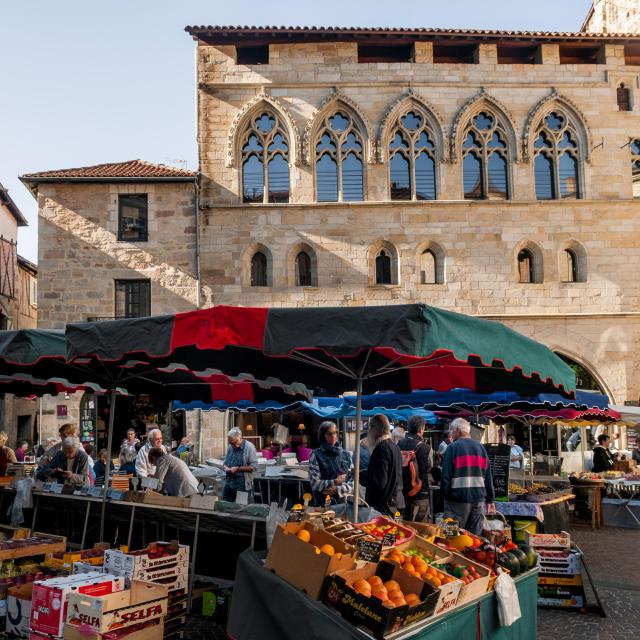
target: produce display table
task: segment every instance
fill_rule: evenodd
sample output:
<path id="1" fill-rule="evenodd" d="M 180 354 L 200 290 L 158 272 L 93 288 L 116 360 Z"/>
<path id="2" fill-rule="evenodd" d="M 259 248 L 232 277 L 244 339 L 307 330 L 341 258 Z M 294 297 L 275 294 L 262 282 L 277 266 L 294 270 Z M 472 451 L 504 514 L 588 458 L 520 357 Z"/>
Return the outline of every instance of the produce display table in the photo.
<path id="1" fill-rule="evenodd" d="M 319 602 L 311 600 L 300 591 L 265 569 L 254 551 L 248 549 L 239 556 L 227 634 L 235 640 L 297 640 L 302 636 L 307 640 L 365 640 L 372 637 L 366 632 L 354 627 L 332 609 Z M 388 636 L 392 640 L 520 640 L 534 640 L 536 636 L 537 612 L 537 571 L 533 570 L 515 579 L 523 617 L 508 628 L 499 628 L 495 593 L 490 592 L 467 604 L 435 618 L 409 626 Z"/>
<path id="2" fill-rule="evenodd" d="M 561 512 L 567 509 L 566 504 L 576 497 L 572 494 L 568 494 L 553 499 L 541 502 L 531 502 L 523 500 L 511 502 L 495 502 L 496 509 L 506 516 L 536 518 L 539 522 L 544 523 L 546 515 L 551 515 L 553 511 Z M 547 531 L 547 525 L 544 530 L 548 533 L 557 533 L 554 531 Z M 551 508 L 556 506 L 556 510 Z"/>
<path id="3" fill-rule="evenodd" d="M 634 522 L 636 527 L 640 528 L 640 520 L 632 507 L 637 507 L 640 499 L 640 481 L 636 480 L 613 479 L 605 481 L 607 492 L 607 504 L 615 504 L 615 509 L 612 520 L 614 521 L 619 520 L 620 512 L 624 513 L 632 527 Z M 628 497 L 621 497 L 622 492 L 626 493 Z M 612 522 L 604 524 L 615 524 Z M 613 503 L 614 499 L 617 502 Z"/>
<path id="4" fill-rule="evenodd" d="M 196 575 L 196 563 L 199 533 L 206 531 L 213 533 L 227 533 L 234 536 L 244 536 L 248 538 L 248 546 L 254 548 L 258 525 L 264 526 L 265 518 L 242 514 L 227 513 L 202 509 L 173 507 L 169 506 L 121 501 L 108 501 L 106 508 L 107 521 L 121 520 L 128 523 L 126 545 L 130 547 L 135 523 L 143 525 L 153 518 L 167 521 L 169 525 L 179 529 L 193 531 L 193 542 L 191 549 L 189 594 Z M 100 512 L 101 498 L 33 491 L 34 506 L 32 521 L 32 531 L 36 524 L 42 532 L 51 533 L 52 519 L 42 518 L 42 512 L 54 510 L 58 512 L 84 510 L 84 524 L 79 548 L 85 548 L 90 515 L 93 507 L 96 516 Z"/>

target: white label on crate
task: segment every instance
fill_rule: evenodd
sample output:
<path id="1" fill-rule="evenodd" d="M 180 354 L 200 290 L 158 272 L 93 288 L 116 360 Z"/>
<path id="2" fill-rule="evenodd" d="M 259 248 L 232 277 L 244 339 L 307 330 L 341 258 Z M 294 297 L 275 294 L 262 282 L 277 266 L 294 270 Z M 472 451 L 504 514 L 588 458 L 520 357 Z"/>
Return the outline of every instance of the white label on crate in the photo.
<path id="1" fill-rule="evenodd" d="M 238 491 L 237 491 L 235 500 L 236 504 L 244 505 L 248 505 L 248 496 L 249 496 L 248 492 Z"/>

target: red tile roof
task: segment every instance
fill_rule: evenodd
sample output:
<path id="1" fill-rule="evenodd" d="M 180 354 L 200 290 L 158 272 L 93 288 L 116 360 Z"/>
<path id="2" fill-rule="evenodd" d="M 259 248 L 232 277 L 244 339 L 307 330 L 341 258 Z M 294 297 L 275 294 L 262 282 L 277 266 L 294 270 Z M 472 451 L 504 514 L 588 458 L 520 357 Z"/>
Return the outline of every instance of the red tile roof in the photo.
<path id="1" fill-rule="evenodd" d="M 394 28 L 290 26 L 206 26 L 188 26 L 184 29 L 197 40 L 210 44 L 234 44 L 242 42 L 249 44 L 256 44 L 262 41 L 276 43 L 311 41 L 367 41 L 378 44 L 378 38 L 390 41 L 411 38 L 421 40 L 450 39 L 477 39 L 530 42 L 537 41 L 619 42 L 632 40 L 636 42 L 640 41 L 640 34 L 634 33 L 615 34 L 607 33 L 529 31 L 504 30 L 456 29 L 428 28 Z"/>
<path id="2" fill-rule="evenodd" d="M 4 205 L 14 218 L 18 226 L 22 227 L 24 226 L 28 226 L 28 222 L 9 194 L 8 190 L 0 183 L 0 205 Z"/>
<path id="3" fill-rule="evenodd" d="M 104 180 L 112 179 L 116 180 L 121 179 L 176 179 L 193 180 L 198 176 L 196 172 L 186 170 L 160 164 L 156 164 L 137 159 L 118 163 L 108 163 L 85 167 L 56 170 L 26 174 L 20 177 L 25 182 L 33 182 L 57 180 L 89 180 L 93 179 Z"/>

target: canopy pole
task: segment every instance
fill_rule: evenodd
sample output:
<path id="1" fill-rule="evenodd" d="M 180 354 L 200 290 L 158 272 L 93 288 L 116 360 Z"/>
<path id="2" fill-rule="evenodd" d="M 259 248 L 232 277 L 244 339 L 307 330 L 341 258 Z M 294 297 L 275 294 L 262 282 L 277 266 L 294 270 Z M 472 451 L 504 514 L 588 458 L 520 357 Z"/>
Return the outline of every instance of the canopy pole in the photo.
<path id="1" fill-rule="evenodd" d="M 104 527 L 107 495 L 109 486 L 111 461 L 111 453 L 113 434 L 115 419 L 115 410 L 117 391 L 115 384 L 114 385 L 111 392 L 107 445 L 107 463 L 105 466 L 105 471 L 101 511 L 100 534 L 99 540 L 104 540 Z"/>
<path id="2" fill-rule="evenodd" d="M 360 485 L 360 443 L 362 427 L 362 414 L 361 416 L 362 405 L 363 379 L 360 375 L 356 381 L 356 423 L 355 440 L 354 463 L 354 494 L 353 517 L 353 523 L 358 522 L 359 495 Z"/>
<path id="3" fill-rule="evenodd" d="M 528 432 L 529 445 L 530 459 L 530 464 L 531 482 L 533 487 L 534 479 L 534 465 L 535 467 L 533 450 L 532 429 L 532 420 L 527 420 Z"/>

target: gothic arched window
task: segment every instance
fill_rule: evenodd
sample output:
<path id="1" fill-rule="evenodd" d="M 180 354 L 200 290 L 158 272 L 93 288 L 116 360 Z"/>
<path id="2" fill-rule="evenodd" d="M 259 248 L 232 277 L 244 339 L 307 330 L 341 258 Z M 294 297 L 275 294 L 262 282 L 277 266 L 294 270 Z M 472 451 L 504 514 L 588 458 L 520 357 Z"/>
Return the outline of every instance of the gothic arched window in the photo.
<path id="1" fill-rule="evenodd" d="M 324 119 L 317 134 L 315 159 L 316 193 L 317 200 L 323 202 L 335 202 L 362 201 L 364 197 L 364 177 L 363 138 L 352 116 L 346 110 L 335 112 Z"/>
<path id="2" fill-rule="evenodd" d="M 559 110 L 551 113 L 544 117 L 538 127 L 534 143 L 534 165 L 536 196 L 538 200 L 573 198 L 579 198 L 581 187 L 579 183 L 579 162 L 580 152 L 577 133 L 571 125 L 567 116 Z"/>
<path id="3" fill-rule="evenodd" d="M 257 286 L 264 287 L 268 286 L 268 263 L 266 255 L 262 251 L 258 251 L 251 257 L 251 286 Z"/>
<path id="4" fill-rule="evenodd" d="M 489 199 L 502 200 L 510 198 L 510 191 L 508 175 L 508 156 L 507 135 L 500 125 L 496 116 L 489 112 L 481 112 L 472 119 L 466 130 L 462 146 L 464 199 Z"/>
<path id="5" fill-rule="evenodd" d="M 392 284 L 392 268 L 390 251 L 386 249 L 381 249 L 376 256 L 375 261 L 376 284 Z"/>
<path id="6" fill-rule="evenodd" d="M 427 124 L 424 115 L 415 109 L 411 108 L 398 117 L 393 127 L 389 145 L 389 167 L 391 200 L 431 200 L 436 199 L 436 170 L 434 134 Z"/>
<path id="7" fill-rule="evenodd" d="M 251 120 L 243 137 L 242 147 L 242 180 L 243 202 L 254 203 L 289 203 L 289 142 L 283 122 L 274 111 L 265 110 Z"/>
<path id="8" fill-rule="evenodd" d="M 305 251 L 301 251 L 296 255 L 295 268 L 295 280 L 296 286 L 312 286 L 313 279 L 312 276 L 312 263 L 310 255 Z"/>
<path id="9" fill-rule="evenodd" d="M 534 258 L 532 252 L 527 249 L 522 249 L 517 255 L 519 282 L 522 283 L 531 283 L 535 282 L 534 275 Z"/>

